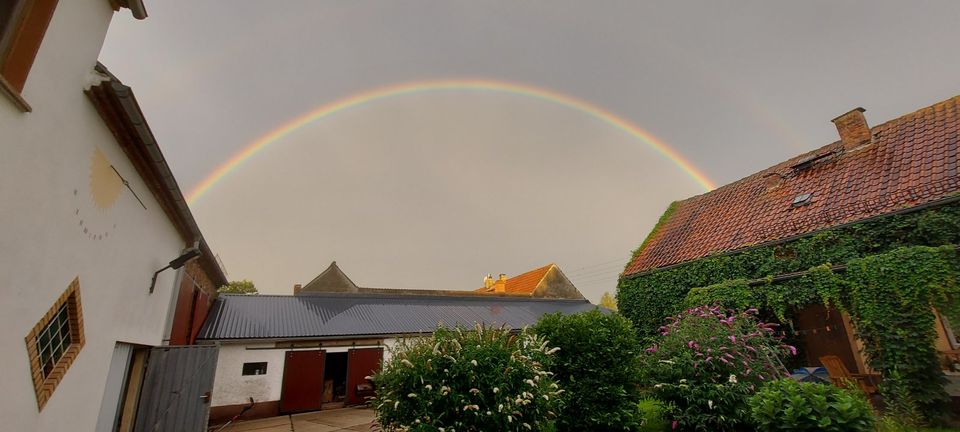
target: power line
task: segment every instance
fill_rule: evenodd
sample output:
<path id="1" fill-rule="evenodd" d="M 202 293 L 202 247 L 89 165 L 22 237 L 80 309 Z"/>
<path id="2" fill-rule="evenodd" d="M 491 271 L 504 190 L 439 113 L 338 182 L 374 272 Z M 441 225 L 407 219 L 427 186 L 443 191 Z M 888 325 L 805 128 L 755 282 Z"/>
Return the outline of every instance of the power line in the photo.
<path id="1" fill-rule="evenodd" d="M 615 271 L 619 272 L 623 267 L 619 264 L 614 264 L 604 267 L 599 267 L 594 269 L 577 272 L 565 273 L 569 276 L 582 276 L 591 274 L 596 273 L 600 273 L 612 271 Z"/>
<path id="2" fill-rule="evenodd" d="M 617 258 L 611 260 L 579 267 L 572 270 L 571 269 L 571 273 L 574 273 L 578 271 L 595 267 L 619 262 L 622 263 L 624 262 L 623 258 Z"/>

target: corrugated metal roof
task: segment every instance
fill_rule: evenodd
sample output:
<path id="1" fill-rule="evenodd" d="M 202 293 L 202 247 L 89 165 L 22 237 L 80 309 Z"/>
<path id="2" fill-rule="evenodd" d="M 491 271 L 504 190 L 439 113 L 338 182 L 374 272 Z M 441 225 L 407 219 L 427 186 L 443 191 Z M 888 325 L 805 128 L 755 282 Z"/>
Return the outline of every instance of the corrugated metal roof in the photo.
<path id="1" fill-rule="evenodd" d="M 597 307 L 584 300 L 473 296 L 420 296 L 320 293 L 293 296 L 271 295 L 221 295 L 215 302 L 197 339 L 206 340 L 280 338 L 301 338 L 421 333 L 433 331 L 438 325 L 471 327 L 478 323 L 516 328 L 532 325 L 544 314 L 558 312 L 569 314 L 591 310 Z"/>

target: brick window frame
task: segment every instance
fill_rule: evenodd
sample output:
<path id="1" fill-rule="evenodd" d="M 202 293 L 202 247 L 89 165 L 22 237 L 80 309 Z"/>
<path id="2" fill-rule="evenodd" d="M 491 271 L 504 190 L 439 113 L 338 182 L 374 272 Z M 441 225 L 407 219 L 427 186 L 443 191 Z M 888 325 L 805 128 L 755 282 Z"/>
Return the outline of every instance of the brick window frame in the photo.
<path id="1" fill-rule="evenodd" d="M 42 42 L 59 0 L 12 0 L 14 5 L 12 9 L 13 13 L 5 22 L 0 22 L 0 93 L 5 94 L 21 111 L 28 112 L 33 109 L 21 95 L 31 68 Z"/>
<path id="2" fill-rule="evenodd" d="M 46 313 L 26 336 L 25 340 L 38 407 L 41 411 L 49 399 L 83 347 L 85 342 L 79 284 L 79 278 L 75 278 Z M 56 362 L 50 372 L 45 375 L 40 359 L 38 343 L 38 337 L 64 306 L 66 306 L 69 326 L 70 344 Z"/>

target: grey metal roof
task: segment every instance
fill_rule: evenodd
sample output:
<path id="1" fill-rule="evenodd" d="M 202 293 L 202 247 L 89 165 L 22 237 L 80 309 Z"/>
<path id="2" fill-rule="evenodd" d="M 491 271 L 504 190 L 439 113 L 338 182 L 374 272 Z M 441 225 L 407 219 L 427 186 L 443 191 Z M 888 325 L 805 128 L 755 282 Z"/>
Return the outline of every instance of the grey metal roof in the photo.
<path id="1" fill-rule="evenodd" d="M 214 304 L 198 338 L 204 340 L 287 338 L 313 338 L 370 335 L 387 335 L 431 332 L 439 325 L 472 327 L 477 323 L 515 328 L 532 325 L 545 314 L 558 312 L 569 314 L 587 311 L 598 307 L 584 300 L 549 299 L 488 296 L 415 296 L 329 293 L 313 293 L 295 296 L 273 295 L 221 295 Z"/>

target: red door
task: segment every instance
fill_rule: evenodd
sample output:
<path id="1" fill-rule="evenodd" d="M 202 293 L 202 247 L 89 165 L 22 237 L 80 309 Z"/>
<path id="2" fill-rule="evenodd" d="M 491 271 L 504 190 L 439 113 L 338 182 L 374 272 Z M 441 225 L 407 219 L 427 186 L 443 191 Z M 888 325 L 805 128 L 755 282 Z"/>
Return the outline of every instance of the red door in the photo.
<path id="1" fill-rule="evenodd" d="M 280 406 L 280 411 L 285 413 L 315 410 L 320 409 L 323 386 L 324 352 L 320 350 L 312 350 L 308 351 L 290 351 L 286 352 L 283 376 Z"/>
<path id="2" fill-rule="evenodd" d="M 368 348 L 364 349 L 350 349 L 348 354 L 347 377 L 347 387 L 346 404 L 361 404 L 366 402 L 366 397 L 374 395 L 374 389 L 366 377 L 374 374 L 380 369 L 382 358 L 383 348 Z"/>

